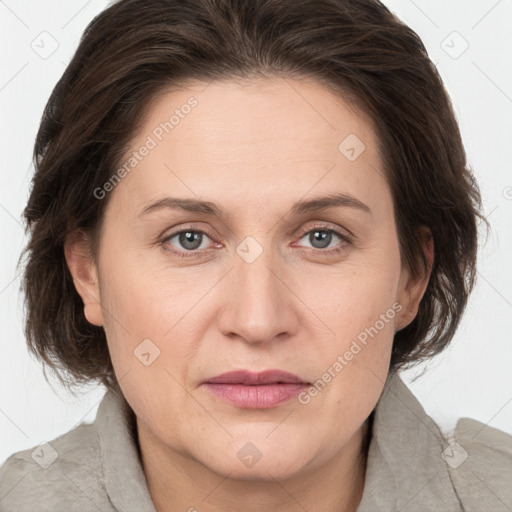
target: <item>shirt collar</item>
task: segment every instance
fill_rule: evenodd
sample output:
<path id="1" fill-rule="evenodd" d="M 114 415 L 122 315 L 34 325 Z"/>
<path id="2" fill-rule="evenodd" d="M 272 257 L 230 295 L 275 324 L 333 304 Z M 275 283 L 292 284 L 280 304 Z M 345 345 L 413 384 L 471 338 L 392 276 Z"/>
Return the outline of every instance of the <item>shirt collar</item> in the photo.
<path id="1" fill-rule="evenodd" d="M 375 411 L 367 462 L 364 490 L 357 512 L 385 512 L 399 510 L 407 511 L 430 510 L 461 510 L 458 498 L 452 485 L 449 471 L 441 455 L 447 444 L 434 421 L 427 415 L 422 406 L 397 373 L 390 373 L 387 379 Z"/>
<path id="2" fill-rule="evenodd" d="M 364 490 L 357 512 L 388 512 L 396 510 L 460 510 L 459 502 L 452 486 L 449 473 L 441 454 L 446 443 L 434 421 L 426 414 L 422 406 L 397 373 L 389 373 L 380 398 L 374 411 L 371 440 L 368 451 Z M 106 490 L 114 506 L 119 510 L 156 512 L 150 496 L 138 449 L 133 437 L 134 416 L 120 389 L 107 391 L 99 407 L 95 424 L 99 441 Z"/>
<path id="3" fill-rule="evenodd" d="M 149 493 L 137 446 L 134 441 L 132 432 L 134 418 L 133 413 L 119 389 L 109 389 L 105 395 L 99 407 L 95 423 L 99 439 L 105 487 L 111 501 L 117 510 L 125 512 L 156 512 Z"/>

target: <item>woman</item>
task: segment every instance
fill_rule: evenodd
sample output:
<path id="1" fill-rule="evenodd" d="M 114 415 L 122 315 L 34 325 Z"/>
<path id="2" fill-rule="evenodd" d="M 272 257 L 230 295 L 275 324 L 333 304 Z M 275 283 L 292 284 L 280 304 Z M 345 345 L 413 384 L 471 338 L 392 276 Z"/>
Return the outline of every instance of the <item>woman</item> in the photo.
<path id="1" fill-rule="evenodd" d="M 90 23 L 75 55 L 48 102 L 35 145 L 36 172 L 25 215 L 30 234 L 24 283 L 27 305 L 26 333 L 30 348 L 70 383 L 99 381 L 108 388 L 93 425 L 83 425 L 45 445 L 13 455 L 0 470 L 1 510 L 268 511 L 509 510 L 511 506 L 512 437 L 472 419 L 461 419 L 450 443 L 399 378 L 398 371 L 440 353 L 452 340 L 474 283 L 480 194 L 467 165 L 462 141 L 446 91 L 419 38 L 377 1 L 297 0 L 120 0 Z"/>

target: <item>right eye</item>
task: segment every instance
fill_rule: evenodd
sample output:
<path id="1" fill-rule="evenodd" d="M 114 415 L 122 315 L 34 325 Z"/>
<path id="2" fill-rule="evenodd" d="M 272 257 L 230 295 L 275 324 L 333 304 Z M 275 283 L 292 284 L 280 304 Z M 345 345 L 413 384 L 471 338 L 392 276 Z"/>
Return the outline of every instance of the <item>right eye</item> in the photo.
<path id="1" fill-rule="evenodd" d="M 161 243 L 167 247 L 171 245 L 171 251 L 175 253 L 179 257 L 192 257 L 196 255 L 196 251 L 204 251 L 206 247 L 201 247 L 204 241 L 204 237 L 211 238 L 208 234 L 202 230 L 192 229 L 183 229 L 174 232 L 164 238 Z"/>

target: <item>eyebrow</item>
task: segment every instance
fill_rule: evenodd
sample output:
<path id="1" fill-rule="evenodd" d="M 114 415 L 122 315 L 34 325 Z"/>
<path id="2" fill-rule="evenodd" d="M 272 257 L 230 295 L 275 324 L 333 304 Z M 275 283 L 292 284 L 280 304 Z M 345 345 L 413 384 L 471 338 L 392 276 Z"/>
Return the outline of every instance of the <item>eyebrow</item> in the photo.
<path id="1" fill-rule="evenodd" d="M 348 207 L 356 209 L 371 215 L 371 208 L 352 195 L 345 193 L 338 193 L 307 200 L 301 200 L 293 204 L 289 212 L 295 215 L 305 214 L 335 207 Z M 220 217 L 227 217 L 226 212 L 219 206 L 212 202 L 186 198 L 166 197 L 146 206 L 137 216 L 140 217 L 162 209 L 177 209 L 189 212 L 198 213 Z"/>

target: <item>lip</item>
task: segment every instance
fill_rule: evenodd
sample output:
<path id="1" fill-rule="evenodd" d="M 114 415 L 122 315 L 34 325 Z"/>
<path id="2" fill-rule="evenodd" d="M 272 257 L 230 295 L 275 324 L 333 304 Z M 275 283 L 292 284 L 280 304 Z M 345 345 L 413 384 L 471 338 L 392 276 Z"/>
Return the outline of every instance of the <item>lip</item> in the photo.
<path id="1" fill-rule="evenodd" d="M 305 384 L 309 384 L 296 375 L 288 372 L 277 369 L 273 369 L 260 372 L 251 372 L 247 370 L 240 370 L 224 373 L 215 377 L 206 379 L 203 383 L 222 384 L 233 384 L 254 385 L 269 384 L 284 383 Z"/>
<path id="2" fill-rule="evenodd" d="M 271 370 L 255 373 L 245 370 L 239 370 L 222 374 L 206 380 L 202 383 L 206 391 L 239 408 L 256 409 L 266 409 L 275 407 L 293 398 L 310 385 L 298 376 L 281 370 Z"/>

